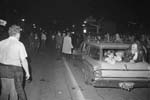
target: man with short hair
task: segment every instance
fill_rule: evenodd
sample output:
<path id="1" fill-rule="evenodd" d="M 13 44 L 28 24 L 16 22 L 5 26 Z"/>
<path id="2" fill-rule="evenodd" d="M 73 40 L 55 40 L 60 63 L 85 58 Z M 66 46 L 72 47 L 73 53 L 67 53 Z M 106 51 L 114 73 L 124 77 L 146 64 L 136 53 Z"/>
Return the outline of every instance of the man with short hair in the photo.
<path id="1" fill-rule="evenodd" d="M 27 55 L 24 44 L 23 43 L 19 41 L 21 33 L 20 33 L 22 29 L 19 27 L 21 26 L 13 25 L 10 28 L 9 26 L 8 34 L 9 32 L 9 36 L 8 38 L 1 41 L 0 42 L 0 75 L 2 86 L 2 88 L 0 100 L 8 100 L 8 98 L 10 98 L 10 100 L 18 100 L 19 97 L 19 100 L 27 100 L 25 93 L 25 92 L 22 85 L 23 83 L 24 72 L 25 70 L 26 78 L 27 79 L 29 79 L 30 76 L 28 68 L 28 63 L 26 59 L 27 57 Z M 10 97 L 8 97 L 9 95 Z"/>

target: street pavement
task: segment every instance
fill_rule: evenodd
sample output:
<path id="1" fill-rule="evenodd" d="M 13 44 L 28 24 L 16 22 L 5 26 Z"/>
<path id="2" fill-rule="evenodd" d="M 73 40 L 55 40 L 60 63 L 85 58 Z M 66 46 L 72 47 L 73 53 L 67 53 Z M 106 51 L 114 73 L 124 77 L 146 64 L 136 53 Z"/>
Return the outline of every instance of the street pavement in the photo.
<path id="1" fill-rule="evenodd" d="M 26 80 L 26 84 L 25 88 L 28 100 L 71 100 L 70 94 L 68 90 L 67 83 L 66 85 L 66 80 L 65 76 L 66 70 L 62 60 L 56 60 L 56 53 L 54 48 L 54 44 L 47 46 L 47 48 L 45 49 L 40 50 L 40 51 L 38 54 L 30 53 L 31 60 L 32 76 L 32 80 L 31 82 L 27 81 Z"/>
<path id="2" fill-rule="evenodd" d="M 42 48 L 38 54 L 36 54 L 33 52 L 29 52 L 30 57 L 31 59 L 31 63 L 30 63 L 32 71 L 32 81 L 26 81 L 25 88 L 28 100 L 102 100 L 99 96 L 95 95 L 95 93 L 96 91 L 91 87 L 79 84 L 79 83 L 83 83 L 79 75 L 77 78 L 75 74 L 81 75 L 80 74 L 82 73 L 77 73 L 72 65 L 72 59 L 66 60 L 63 56 L 63 58 L 58 60 L 55 48 L 55 44 L 52 40 L 51 43 L 47 45 L 47 48 L 43 49 Z"/>

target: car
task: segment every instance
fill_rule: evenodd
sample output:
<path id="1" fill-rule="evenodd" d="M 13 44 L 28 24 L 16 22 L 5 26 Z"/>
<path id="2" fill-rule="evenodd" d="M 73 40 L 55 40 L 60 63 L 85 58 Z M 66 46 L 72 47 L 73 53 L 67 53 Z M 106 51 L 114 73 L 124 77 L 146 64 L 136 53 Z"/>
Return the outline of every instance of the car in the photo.
<path id="1" fill-rule="evenodd" d="M 120 88 L 128 90 L 130 90 L 134 88 L 143 87 L 149 87 L 150 79 L 150 64 L 144 61 L 138 62 L 130 62 L 124 61 L 123 57 L 124 57 L 126 51 L 127 51 L 131 44 L 127 43 L 119 43 L 103 42 L 89 41 L 85 41 L 81 44 L 80 48 L 76 54 L 80 54 L 82 62 L 83 62 L 84 66 L 82 66 L 82 71 L 84 76 L 84 80 L 86 84 L 89 84 L 95 87 L 102 87 L 107 88 L 105 87 L 114 88 Z"/>

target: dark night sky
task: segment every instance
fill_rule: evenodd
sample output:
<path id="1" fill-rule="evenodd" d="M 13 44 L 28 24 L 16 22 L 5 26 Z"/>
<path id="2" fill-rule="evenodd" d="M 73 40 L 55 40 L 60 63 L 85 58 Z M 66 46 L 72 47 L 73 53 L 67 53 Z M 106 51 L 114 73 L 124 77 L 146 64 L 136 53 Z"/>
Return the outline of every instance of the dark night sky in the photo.
<path id="1" fill-rule="evenodd" d="M 134 0 L 1 0 L 0 3 L 1 9 L 1 13 L 3 8 L 4 9 L 7 11 L 10 10 L 14 12 L 17 12 L 18 15 L 23 16 L 27 16 L 35 20 L 46 21 L 54 18 L 59 19 L 67 20 L 71 21 L 72 20 L 76 21 L 84 18 L 90 15 L 109 17 L 112 17 L 118 19 L 118 18 L 123 19 L 121 18 L 127 19 L 131 19 L 129 20 L 135 19 L 133 20 L 137 19 L 142 21 L 146 21 L 149 20 L 149 16 L 148 12 L 149 8 L 148 6 L 148 2 L 144 1 L 145 0 L 140 1 Z M 16 9 L 16 11 L 14 10 L 12 9 Z"/>

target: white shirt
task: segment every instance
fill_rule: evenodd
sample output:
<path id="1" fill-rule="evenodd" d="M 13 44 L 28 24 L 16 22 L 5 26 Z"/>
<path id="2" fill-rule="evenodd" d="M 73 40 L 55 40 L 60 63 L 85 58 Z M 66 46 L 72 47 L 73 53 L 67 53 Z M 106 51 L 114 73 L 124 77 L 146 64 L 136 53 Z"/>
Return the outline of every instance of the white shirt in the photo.
<path id="1" fill-rule="evenodd" d="M 73 47 L 72 42 L 72 41 L 71 37 L 67 36 L 65 36 L 63 42 L 62 52 L 67 54 L 71 54 L 72 52 L 71 51 Z"/>
<path id="2" fill-rule="evenodd" d="M 41 40 L 46 40 L 46 35 L 42 33 L 41 38 Z"/>
<path id="3" fill-rule="evenodd" d="M 23 66 L 21 64 L 21 60 L 22 62 L 25 58 L 26 60 L 27 54 L 25 48 L 25 47 L 22 42 L 21 42 L 14 37 L 10 37 L 4 40 L 0 41 L 0 63 L 5 64 L 12 65 L 21 66 L 19 67 Z"/>

